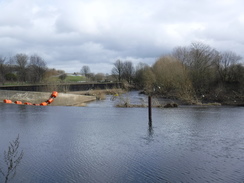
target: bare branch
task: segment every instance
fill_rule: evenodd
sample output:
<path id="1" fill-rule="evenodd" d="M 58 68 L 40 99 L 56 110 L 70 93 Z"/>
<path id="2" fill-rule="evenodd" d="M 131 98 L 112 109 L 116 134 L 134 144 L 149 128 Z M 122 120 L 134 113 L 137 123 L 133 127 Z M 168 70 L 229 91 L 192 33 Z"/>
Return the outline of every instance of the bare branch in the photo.
<path id="1" fill-rule="evenodd" d="M 19 134 L 16 139 L 12 142 L 10 142 L 10 144 L 8 148 L 8 151 L 4 151 L 4 160 L 7 167 L 6 173 L 5 174 L 1 167 L 0 169 L 0 173 L 5 177 L 5 183 L 7 183 L 9 179 L 11 179 L 16 175 L 16 171 L 17 167 L 20 163 L 23 156 L 24 155 L 23 150 L 19 153 L 18 150 L 20 142 L 19 141 Z"/>

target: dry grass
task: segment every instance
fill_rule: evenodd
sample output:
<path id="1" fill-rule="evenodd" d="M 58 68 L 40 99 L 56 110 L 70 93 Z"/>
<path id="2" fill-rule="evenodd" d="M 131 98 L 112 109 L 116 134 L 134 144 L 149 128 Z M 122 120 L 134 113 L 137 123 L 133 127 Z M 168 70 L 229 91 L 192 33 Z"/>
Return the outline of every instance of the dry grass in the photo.
<path id="1" fill-rule="evenodd" d="M 214 102 L 212 103 L 202 103 L 199 105 L 206 106 L 221 106 L 221 103 Z"/>
<path id="2" fill-rule="evenodd" d="M 148 107 L 148 105 L 138 104 L 132 104 L 126 103 L 122 104 L 124 103 L 120 103 L 116 105 L 116 107 L 127 108 L 144 108 Z M 169 103 L 165 105 L 152 105 L 153 108 L 174 108 L 178 107 L 178 104 L 174 103 Z"/>
<path id="3" fill-rule="evenodd" d="M 131 104 L 130 102 L 130 98 L 128 97 L 119 96 L 119 104 L 116 105 L 116 107 L 129 108 L 144 108 L 148 107 L 148 105 L 144 103 L 138 104 Z M 165 104 L 159 104 L 161 103 L 157 100 L 159 99 L 153 98 L 152 103 L 152 107 L 155 108 L 173 108 L 178 107 L 178 104 L 174 102 L 169 103 Z"/>
<path id="4" fill-rule="evenodd" d="M 125 92 L 124 90 L 120 89 L 112 88 L 114 89 L 106 89 L 102 90 L 102 89 L 91 90 L 85 91 L 69 92 L 69 93 L 78 94 L 82 95 L 95 96 L 97 100 L 103 100 L 107 97 L 105 96 L 108 95 L 118 96 Z"/>

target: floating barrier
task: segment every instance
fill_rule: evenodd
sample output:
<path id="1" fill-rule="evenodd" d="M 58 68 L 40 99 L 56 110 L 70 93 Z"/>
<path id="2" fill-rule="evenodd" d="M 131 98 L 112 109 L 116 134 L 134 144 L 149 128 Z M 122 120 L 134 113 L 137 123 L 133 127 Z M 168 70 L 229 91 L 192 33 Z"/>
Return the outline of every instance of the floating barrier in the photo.
<path id="1" fill-rule="evenodd" d="M 53 91 L 51 95 L 51 97 L 52 97 L 56 98 L 58 94 L 58 92 L 54 91 Z"/>
<path id="2" fill-rule="evenodd" d="M 32 105 L 32 103 L 26 102 L 23 104 L 28 105 Z"/>
<path id="3" fill-rule="evenodd" d="M 47 106 L 49 104 L 47 102 L 44 102 L 40 103 L 40 106 Z"/>
<path id="4" fill-rule="evenodd" d="M 51 98 L 45 102 L 49 103 L 47 104 L 51 104 L 54 100 L 54 98 Z"/>
<path id="5" fill-rule="evenodd" d="M 45 102 L 43 102 L 39 104 L 34 104 L 27 102 L 25 102 L 24 105 L 28 105 L 41 106 L 47 106 L 47 105 L 52 103 L 54 101 L 54 97 L 55 99 L 58 95 L 58 92 L 57 91 L 53 91 L 49 99 Z M 13 102 L 10 100 L 6 99 L 4 99 L 3 102 L 5 103 L 12 104 Z M 15 101 L 14 103 L 17 104 L 22 105 L 23 103 L 24 102 L 19 101 Z"/>
<path id="6" fill-rule="evenodd" d="M 7 99 L 4 99 L 4 103 L 12 103 L 12 101 Z"/>
<path id="7" fill-rule="evenodd" d="M 24 104 L 20 101 L 16 101 L 13 103 L 21 105 L 22 104 Z"/>

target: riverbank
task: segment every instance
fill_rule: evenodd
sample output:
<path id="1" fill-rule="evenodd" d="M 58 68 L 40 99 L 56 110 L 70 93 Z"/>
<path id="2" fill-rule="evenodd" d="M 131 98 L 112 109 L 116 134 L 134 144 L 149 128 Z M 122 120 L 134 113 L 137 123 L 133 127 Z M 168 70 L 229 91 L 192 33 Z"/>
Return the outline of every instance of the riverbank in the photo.
<path id="1" fill-rule="evenodd" d="M 174 102 L 180 105 L 189 105 L 208 106 L 238 106 L 243 107 L 244 105 L 244 96 L 239 94 L 238 96 L 235 92 L 235 94 L 227 94 L 217 95 L 209 94 L 203 95 L 199 97 L 193 96 L 184 97 L 180 97 L 176 95 L 172 95 L 172 93 L 168 94 L 162 95 L 158 93 L 154 93 L 153 92 L 152 97 L 157 98 L 160 100 L 168 100 L 172 102 Z M 146 95 L 148 94 L 144 91 L 140 91 L 140 94 L 144 94 Z"/>
<path id="2" fill-rule="evenodd" d="M 27 102 L 35 104 L 39 104 L 46 101 L 50 98 L 51 92 L 36 92 L 24 91 L 4 90 L 0 90 L 0 102 L 3 102 L 4 99 L 8 99 L 13 101 L 18 101 Z M 54 99 L 54 101 L 49 105 L 52 106 L 84 106 L 89 102 L 94 101 L 96 100 L 96 96 L 87 95 L 83 95 L 78 93 L 74 93 L 70 92 L 71 93 L 58 93 L 58 97 Z"/>
<path id="3" fill-rule="evenodd" d="M 76 91 L 72 91 L 65 93 L 59 93 L 57 98 L 49 105 L 52 106 L 86 106 L 87 103 L 97 100 L 102 100 L 106 98 L 106 95 L 111 95 L 115 97 L 120 96 L 127 91 L 120 89 L 105 89 L 103 90 L 99 89 L 96 90 Z M 0 90 L 0 102 L 2 103 L 5 98 L 13 101 L 11 102 L 18 101 L 27 102 L 35 104 L 39 104 L 46 101 L 50 98 L 51 92 L 33 92 L 27 91 L 5 90 Z M 219 106 L 223 105 L 234 106 L 244 106 L 244 103 L 240 102 L 241 101 L 230 100 L 227 102 L 214 102 L 211 100 L 201 100 L 203 101 L 198 100 L 197 102 L 182 101 L 178 99 L 169 98 L 165 97 L 153 96 L 153 107 L 165 107 L 163 106 L 169 107 L 169 103 L 170 104 L 175 104 L 170 107 L 175 107 L 179 105 L 187 105 L 210 106 Z M 128 100 L 128 98 L 118 97 L 120 101 L 117 107 L 147 107 L 147 102 L 142 104 L 131 104 Z M 137 91 L 141 94 L 142 92 Z"/>

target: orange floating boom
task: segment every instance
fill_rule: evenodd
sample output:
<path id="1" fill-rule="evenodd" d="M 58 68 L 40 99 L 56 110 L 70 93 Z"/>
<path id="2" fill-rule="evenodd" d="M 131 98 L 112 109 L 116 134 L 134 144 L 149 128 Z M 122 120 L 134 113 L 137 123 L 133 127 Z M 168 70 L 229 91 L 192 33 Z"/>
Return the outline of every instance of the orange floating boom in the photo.
<path id="1" fill-rule="evenodd" d="M 2 100 L 5 102 L 3 103 L 12 103 L 12 101 L 7 99 Z"/>
<path id="2" fill-rule="evenodd" d="M 57 91 L 53 91 L 51 95 L 51 97 L 57 98 L 56 97 L 58 96 L 58 92 Z"/>
<path id="3" fill-rule="evenodd" d="M 42 106 L 47 106 L 49 104 L 47 102 L 43 102 L 39 104 Z"/>
<path id="4" fill-rule="evenodd" d="M 57 91 L 53 91 L 49 99 L 45 102 L 39 103 L 41 104 L 34 104 L 27 102 L 23 103 L 26 105 L 30 105 L 41 106 L 39 105 L 43 106 L 47 106 L 47 105 L 52 103 L 54 101 L 54 97 L 55 99 L 58 95 L 58 92 Z M 2 100 L 5 102 L 3 103 L 12 103 L 12 101 L 7 99 Z M 19 105 L 23 104 L 21 101 L 16 101 L 13 103 L 17 104 L 21 104 Z"/>
<path id="5" fill-rule="evenodd" d="M 49 103 L 47 104 L 51 104 L 54 100 L 55 99 L 51 98 L 45 102 Z"/>
<path id="6" fill-rule="evenodd" d="M 28 105 L 32 105 L 32 103 L 26 102 L 23 104 Z"/>
<path id="7" fill-rule="evenodd" d="M 21 105 L 23 103 L 20 101 L 16 101 L 13 103 Z"/>

